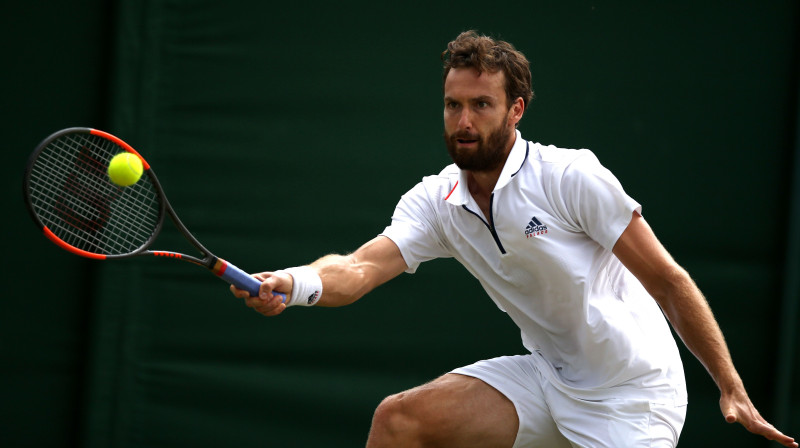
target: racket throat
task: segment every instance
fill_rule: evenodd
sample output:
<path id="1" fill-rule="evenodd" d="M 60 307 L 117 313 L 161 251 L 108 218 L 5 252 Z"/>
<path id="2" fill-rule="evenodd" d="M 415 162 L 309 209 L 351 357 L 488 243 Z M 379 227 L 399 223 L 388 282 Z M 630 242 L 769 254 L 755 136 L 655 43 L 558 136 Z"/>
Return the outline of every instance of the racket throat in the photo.
<path id="1" fill-rule="evenodd" d="M 223 276 L 228 266 L 227 262 L 213 255 L 206 266 L 213 274 L 219 277 Z"/>

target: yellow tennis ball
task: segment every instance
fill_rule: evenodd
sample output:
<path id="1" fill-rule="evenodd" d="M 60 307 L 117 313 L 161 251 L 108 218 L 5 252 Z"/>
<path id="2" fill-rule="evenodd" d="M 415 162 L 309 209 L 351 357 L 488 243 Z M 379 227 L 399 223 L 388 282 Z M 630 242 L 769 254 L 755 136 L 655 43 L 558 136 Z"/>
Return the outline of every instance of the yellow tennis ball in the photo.
<path id="1" fill-rule="evenodd" d="M 130 186 L 134 184 L 140 179 L 143 172 L 143 166 L 139 157 L 129 152 L 126 152 L 115 155 L 110 161 L 108 169 L 108 175 L 111 181 L 117 185 L 124 187 Z"/>

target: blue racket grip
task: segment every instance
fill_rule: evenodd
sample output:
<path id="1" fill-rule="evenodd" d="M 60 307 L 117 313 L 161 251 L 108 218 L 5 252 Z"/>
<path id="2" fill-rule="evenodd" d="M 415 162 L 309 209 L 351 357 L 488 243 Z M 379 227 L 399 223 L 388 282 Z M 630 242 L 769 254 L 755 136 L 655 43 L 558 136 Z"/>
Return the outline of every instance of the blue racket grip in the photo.
<path id="1" fill-rule="evenodd" d="M 218 259 L 213 270 L 220 278 L 240 289 L 248 291 L 251 296 L 258 297 L 260 289 L 261 281 L 255 278 L 234 265 L 222 259 Z M 281 296 L 283 302 L 286 303 L 286 295 L 279 292 L 273 291 L 273 295 Z"/>

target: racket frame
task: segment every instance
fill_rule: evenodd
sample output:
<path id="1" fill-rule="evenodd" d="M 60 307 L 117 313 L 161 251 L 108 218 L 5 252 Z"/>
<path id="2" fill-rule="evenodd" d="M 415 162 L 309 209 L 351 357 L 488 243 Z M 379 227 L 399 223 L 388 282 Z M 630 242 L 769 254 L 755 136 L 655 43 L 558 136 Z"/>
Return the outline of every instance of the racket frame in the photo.
<path id="1" fill-rule="evenodd" d="M 43 140 L 31 154 L 26 165 L 23 181 L 23 199 L 30 214 L 34 221 L 47 238 L 64 250 L 83 257 L 98 260 L 131 258 L 137 256 L 151 256 L 183 260 L 206 268 L 219 277 L 249 291 L 253 296 L 258 294 L 256 282 L 260 285 L 259 281 L 235 266 L 216 256 L 203 245 L 188 229 L 180 219 L 168 200 L 161 184 L 147 161 L 131 146 L 119 138 L 107 132 L 91 128 L 71 127 L 55 132 Z M 156 224 L 150 237 L 138 248 L 128 253 L 120 254 L 103 254 L 91 252 L 74 247 L 60 238 L 46 226 L 34 209 L 30 196 L 30 180 L 33 167 L 39 155 L 52 142 L 68 134 L 89 134 L 109 140 L 126 151 L 135 155 L 142 161 L 144 175 L 149 177 L 159 201 L 159 210 Z M 181 234 L 202 254 L 202 258 L 178 252 L 149 249 L 163 228 L 164 216 L 168 215 Z M 275 292 L 276 295 L 285 296 L 284 294 Z"/>

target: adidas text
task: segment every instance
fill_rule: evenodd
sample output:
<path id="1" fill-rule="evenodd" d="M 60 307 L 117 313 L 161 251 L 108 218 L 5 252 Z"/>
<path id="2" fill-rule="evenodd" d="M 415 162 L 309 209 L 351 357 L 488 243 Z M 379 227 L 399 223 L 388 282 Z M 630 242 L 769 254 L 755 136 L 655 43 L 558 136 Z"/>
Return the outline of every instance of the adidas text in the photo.
<path id="1" fill-rule="evenodd" d="M 535 217 L 533 217 L 530 222 L 527 226 L 525 230 L 526 239 L 543 234 L 546 234 L 548 231 L 548 227 L 541 222 Z"/>

